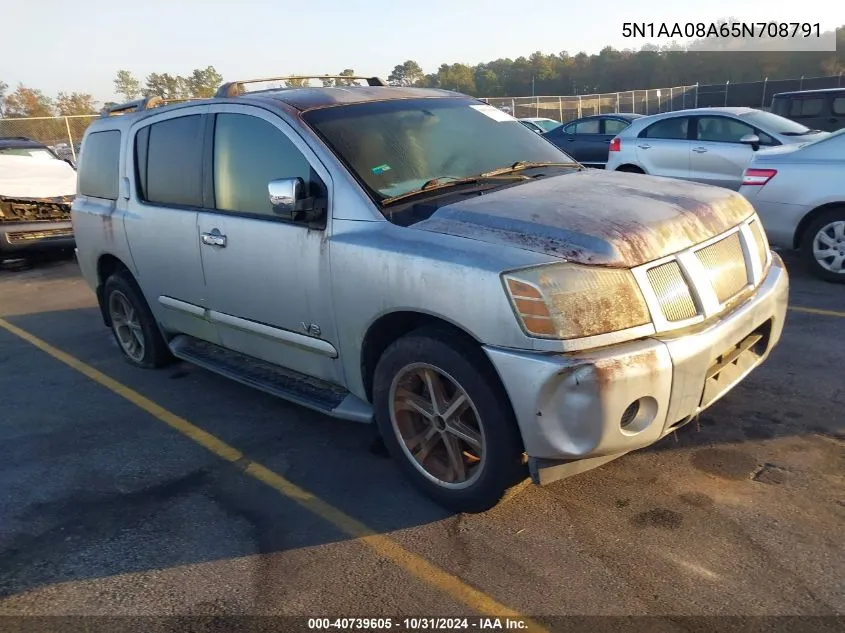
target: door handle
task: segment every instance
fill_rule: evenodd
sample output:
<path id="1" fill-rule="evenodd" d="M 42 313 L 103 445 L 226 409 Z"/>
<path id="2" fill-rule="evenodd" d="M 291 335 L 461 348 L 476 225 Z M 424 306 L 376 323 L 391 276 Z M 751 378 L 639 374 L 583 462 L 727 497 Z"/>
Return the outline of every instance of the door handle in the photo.
<path id="1" fill-rule="evenodd" d="M 569 142 L 574 142 L 574 137 L 568 137 L 567 140 Z"/>
<path id="2" fill-rule="evenodd" d="M 218 229 L 214 229 L 209 233 L 202 233 L 201 236 L 202 243 L 207 245 L 221 247 L 225 247 L 227 242 L 226 236 L 221 234 Z"/>
<path id="3" fill-rule="evenodd" d="M 652 147 L 651 146 L 650 144 L 642 144 L 638 145 L 638 148 L 644 149 L 648 149 Z"/>
<path id="4" fill-rule="evenodd" d="M 696 147 L 698 148 L 693 148 L 692 152 L 693 151 L 697 153 L 706 153 L 708 150 L 706 148 L 702 147 Z"/>

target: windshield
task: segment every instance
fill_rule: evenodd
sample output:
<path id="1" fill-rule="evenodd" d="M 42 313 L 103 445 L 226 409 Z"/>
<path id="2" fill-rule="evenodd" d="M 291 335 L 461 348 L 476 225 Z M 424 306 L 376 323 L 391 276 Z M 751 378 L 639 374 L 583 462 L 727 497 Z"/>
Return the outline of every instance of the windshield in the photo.
<path id="1" fill-rule="evenodd" d="M 45 160 L 57 160 L 57 157 L 48 150 L 44 148 L 30 147 L 10 147 L 5 148 L 0 148 L 0 155 L 16 155 L 27 156 L 38 159 Z"/>
<path id="2" fill-rule="evenodd" d="M 545 131 L 547 132 L 560 126 L 561 124 L 560 122 L 548 119 L 542 119 L 534 121 L 537 125 L 541 127 Z"/>
<path id="3" fill-rule="evenodd" d="M 431 180 L 445 178 L 457 179 L 470 177 L 511 165 L 519 161 L 534 162 L 575 163 L 568 155 L 497 108 L 466 98 L 428 98 L 424 99 L 400 99 L 317 109 L 303 115 L 306 122 L 319 133 L 330 147 L 379 201 L 413 192 Z"/>
<path id="4" fill-rule="evenodd" d="M 791 136 L 804 135 L 812 131 L 804 125 L 770 112 L 760 111 L 747 112 L 739 116 L 745 120 L 767 132 Z"/>

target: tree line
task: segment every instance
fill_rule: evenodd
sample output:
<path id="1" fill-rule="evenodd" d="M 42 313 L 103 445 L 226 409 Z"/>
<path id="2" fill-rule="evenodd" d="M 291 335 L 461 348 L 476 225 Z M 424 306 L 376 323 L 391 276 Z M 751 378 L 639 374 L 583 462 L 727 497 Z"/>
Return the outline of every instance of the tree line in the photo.
<path id="1" fill-rule="evenodd" d="M 673 45 L 661 47 L 647 45 L 638 50 L 605 48 L 596 54 L 579 53 L 571 56 L 566 50 L 556 54 L 535 53 L 513 59 L 507 58 L 471 65 L 461 63 L 443 64 L 434 72 L 427 74 L 415 60 L 408 60 L 395 66 L 386 79 L 392 85 L 442 88 L 482 97 L 591 94 L 683 85 L 771 80 L 845 73 L 845 25 L 836 29 L 837 50 L 833 52 L 744 51 L 740 50 L 705 51 L 695 50 L 695 43 L 684 51 Z M 192 97 L 211 97 L 224 79 L 212 65 L 184 76 L 168 73 L 151 73 L 142 80 L 126 70 L 118 70 L 113 82 L 115 93 L 127 101 L 155 95 L 168 99 Z M 19 84 L 11 93 L 8 85 L 0 80 L 0 117 L 31 117 L 63 115 L 95 114 L 99 107 L 91 94 L 76 92 L 61 92 L 53 99 L 40 90 Z M 325 78 L 321 80 L 322 86 L 351 85 L 354 80 Z M 356 74 L 353 69 L 345 69 L 336 75 L 351 77 Z M 286 85 L 293 87 L 303 85 L 303 80 L 289 80 Z"/>

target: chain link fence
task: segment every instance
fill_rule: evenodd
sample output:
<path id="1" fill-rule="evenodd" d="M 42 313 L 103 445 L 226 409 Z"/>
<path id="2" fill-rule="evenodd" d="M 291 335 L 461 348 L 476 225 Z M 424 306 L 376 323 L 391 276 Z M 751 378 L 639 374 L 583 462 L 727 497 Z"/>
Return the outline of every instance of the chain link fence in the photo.
<path id="1" fill-rule="evenodd" d="M 644 114 L 655 114 L 668 111 L 697 107 L 697 85 L 586 95 L 488 98 L 484 100 L 491 105 L 507 111 L 517 118 L 538 117 L 550 118 L 564 123 L 584 116 L 622 112 Z"/>
<path id="2" fill-rule="evenodd" d="M 90 124 L 99 115 L 77 115 L 75 116 L 24 118 L 0 118 L 0 137 L 26 137 L 43 143 L 51 147 L 63 158 L 71 158 L 76 160 L 84 132 Z"/>
<path id="3" fill-rule="evenodd" d="M 708 84 L 586 95 L 514 97 L 487 98 L 482 100 L 519 118 L 542 117 L 565 122 L 588 115 L 629 112 L 647 115 L 698 107 L 739 106 L 768 109 L 774 93 L 794 90 L 844 87 L 845 79 L 842 73 L 832 76 L 738 83 Z M 76 159 L 82 137 L 88 126 L 99 115 L 78 115 L 74 116 L 27 118 L 0 118 L 0 137 L 20 136 L 35 139 L 55 149 L 61 156 Z"/>

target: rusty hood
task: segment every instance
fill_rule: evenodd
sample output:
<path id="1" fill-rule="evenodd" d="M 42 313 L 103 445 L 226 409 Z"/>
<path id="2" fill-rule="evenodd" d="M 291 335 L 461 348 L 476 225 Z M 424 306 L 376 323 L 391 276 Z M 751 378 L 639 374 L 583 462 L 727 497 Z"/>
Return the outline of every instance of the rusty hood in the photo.
<path id="1" fill-rule="evenodd" d="M 543 253 L 577 263 L 618 267 L 636 266 L 680 251 L 734 227 L 753 213 L 753 208 L 740 194 L 726 189 L 666 178 L 591 169 L 548 177 L 487 193 L 441 207 L 429 218 L 411 226 L 416 229 L 464 237 Z"/>

